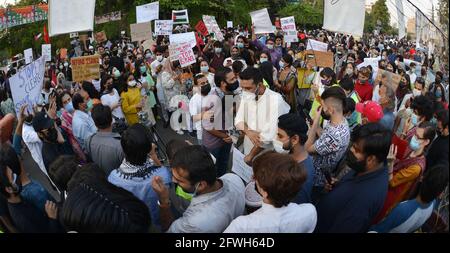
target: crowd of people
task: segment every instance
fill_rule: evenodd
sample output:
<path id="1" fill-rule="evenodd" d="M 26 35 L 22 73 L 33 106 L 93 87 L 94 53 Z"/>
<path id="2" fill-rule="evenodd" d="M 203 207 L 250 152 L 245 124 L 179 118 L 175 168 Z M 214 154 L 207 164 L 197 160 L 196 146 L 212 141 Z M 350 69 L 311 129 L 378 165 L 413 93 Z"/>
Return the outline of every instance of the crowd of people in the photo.
<path id="1" fill-rule="evenodd" d="M 255 34 L 252 27 L 248 32 L 241 29 L 222 29 L 224 41 L 216 40 L 214 35 L 200 36 L 193 51 L 197 62 L 185 67 L 169 56 L 169 36 L 158 36 L 150 49 L 131 42 L 123 33 L 116 39 L 85 45 L 74 39 L 65 59 L 59 54 L 46 64 L 41 102 L 33 106 L 33 112 L 23 105 L 16 114 L 9 81 L 23 66 L 0 75 L 1 123 L 0 176 L 0 231 L 10 233 L 97 232 L 242 233 L 338 233 L 394 232 L 399 233 L 448 231 L 448 147 L 449 143 L 448 88 L 448 69 L 443 71 L 432 55 L 409 41 L 383 35 L 365 35 L 362 39 L 321 30 L 298 30 L 298 42 L 286 43 L 280 28 L 273 34 Z M 70 58 L 96 54 L 101 56 L 100 79 L 72 82 Z M 307 50 L 309 40 L 324 41 L 334 56 L 334 67 L 316 66 L 317 62 L 309 60 Z M 157 120 L 180 135 L 196 137 L 197 143 L 172 139 L 163 147 L 158 145 L 152 128 Z M 48 177 L 49 189 L 30 177 L 24 157 L 29 157 L 39 170 Z M 245 165 L 252 169 L 250 179 L 243 178 L 234 168 L 233 152 L 242 152 Z M 378 58 L 378 68 L 362 64 L 366 58 Z M 397 85 L 388 72 L 402 77 Z M 168 159 L 159 156 L 162 148 Z"/>

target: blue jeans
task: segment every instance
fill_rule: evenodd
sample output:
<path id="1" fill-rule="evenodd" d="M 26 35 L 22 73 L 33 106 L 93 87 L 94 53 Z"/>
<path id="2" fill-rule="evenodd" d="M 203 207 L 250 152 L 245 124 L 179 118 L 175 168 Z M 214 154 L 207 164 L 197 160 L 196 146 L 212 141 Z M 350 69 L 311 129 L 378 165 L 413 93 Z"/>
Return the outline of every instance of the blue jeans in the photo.
<path id="1" fill-rule="evenodd" d="M 210 150 L 210 152 L 216 159 L 216 171 L 217 177 L 220 177 L 226 173 L 227 171 L 229 157 L 232 144 L 230 143 L 226 143 L 220 147 Z"/>

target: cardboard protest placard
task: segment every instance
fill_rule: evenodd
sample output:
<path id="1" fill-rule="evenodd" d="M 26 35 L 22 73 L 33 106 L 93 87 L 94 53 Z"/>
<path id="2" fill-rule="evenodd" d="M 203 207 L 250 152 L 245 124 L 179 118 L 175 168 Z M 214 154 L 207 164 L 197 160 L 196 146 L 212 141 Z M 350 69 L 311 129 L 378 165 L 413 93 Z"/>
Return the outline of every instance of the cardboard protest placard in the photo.
<path id="1" fill-rule="evenodd" d="M 259 34 L 272 33 L 274 32 L 274 27 L 272 24 L 267 8 L 259 10 L 250 13 L 251 19 L 255 27 L 255 34 Z"/>
<path id="2" fill-rule="evenodd" d="M 25 67 L 16 74 L 9 79 L 12 97 L 14 104 L 14 108 L 16 112 L 16 115 L 20 115 L 20 108 L 25 104 L 29 105 L 27 109 L 29 113 L 33 112 L 33 106 L 41 102 L 41 94 L 42 86 L 44 78 L 45 66 L 45 61 L 44 57 L 42 57 L 31 63 Z"/>
<path id="3" fill-rule="evenodd" d="M 30 64 L 33 60 L 33 52 L 31 48 L 27 48 L 29 49 L 24 50 L 24 54 L 25 62 L 26 64 Z"/>
<path id="4" fill-rule="evenodd" d="M 214 34 L 215 38 L 220 41 L 223 41 L 224 37 L 220 29 L 214 16 L 203 15 L 203 21 L 207 29 L 210 34 Z"/>
<path id="5" fill-rule="evenodd" d="M 382 82 L 382 83 L 391 87 L 394 91 L 394 93 L 397 89 L 401 80 L 401 76 L 397 74 L 385 70 L 379 69 L 378 68 L 378 73 L 376 77 L 375 82 L 376 83 Z"/>
<path id="6" fill-rule="evenodd" d="M 107 41 L 107 37 L 105 32 L 103 31 L 99 31 L 101 32 L 96 32 L 95 35 L 95 41 L 98 43 L 102 43 Z"/>
<path id="7" fill-rule="evenodd" d="M 151 3 L 139 6 L 136 6 L 136 16 L 137 22 L 135 23 L 144 23 L 159 19 L 159 2 L 155 2 Z"/>
<path id="8" fill-rule="evenodd" d="M 227 28 L 233 28 L 233 21 L 227 21 Z"/>
<path id="9" fill-rule="evenodd" d="M 207 36 L 208 35 L 208 31 L 206 26 L 204 22 L 201 20 L 200 20 L 195 27 L 196 31 L 197 31 L 204 36 Z"/>
<path id="10" fill-rule="evenodd" d="M 173 21 L 171 20 L 156 20 L 155 23 L 155 32 L 156 36 L 161 35 L 171 35 L 173 30 Z"/>
<path id="11" fill-rule="evenodd" d="M 334 64 L 334 60 L 333 53 L 331 52 L 323 52 L 319 51 L 307 50 L 306 53 L 306 60 L 307 64 L 311 64 L 313 66 L 324 67 L 328 67 L 333 68 Z"/>
<path id="12" fill-rule="evenodd" d="M 42 47 L 42 55 L 44 58 L 46 62 L 51 61 L 51 44 L 43 44 Z"/>
<path id="13" fill-rule="evenodd" d="M 152 39 L 152 33 L 151 22 L 147 22 L 145 23 L 132 24 L 130 25 L 131 33 L 131 40 L 134 41 L 140 42 L 141 41 Z"/>
<path id="14" fill-rule="evenodd" d="M 170 60 L 173 61 L 179 60 L 181 67 L 185 67 L 190 65 L 196 62 L 195 55 L 190 44 L 188 43 L 183 43 L 179 44 L 171 44 L 169 47 Z"/>
<path id="15" fill-rule="evenodd" d="M 94 55 L 90 56 L 71 58 L 72 78 L 74 82 L 90 81 L 94 79 L 99 79 L 100 77 L 100 66 L 99 62 L 100 58 L 100 55 Z"/>

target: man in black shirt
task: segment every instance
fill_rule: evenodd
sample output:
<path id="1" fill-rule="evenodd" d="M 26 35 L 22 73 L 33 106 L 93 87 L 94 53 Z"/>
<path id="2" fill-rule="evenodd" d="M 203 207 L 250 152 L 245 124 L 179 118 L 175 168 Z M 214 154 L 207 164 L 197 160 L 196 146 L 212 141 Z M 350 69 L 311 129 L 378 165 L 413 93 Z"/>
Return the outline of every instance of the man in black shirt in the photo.
<path id="1" fill-rule="evenodd" d="M 23 200 L 20 195 L 22 189 L 21 178 L 20 180 L 21 168 L 19 158 L 12 147 L 8 145 L 0 146 L 0 193 L 7 201 L 8 210 L 12 221 L 19 232 L 26 233 L 35 233 L 58 232 L 62 231 L 59 223 L 57 220 L 57 209 L 55 203 L 47 201 L 45 208 L 47 216 L 46 216 L 33 205 Z"/>
<path id="2" fill-rule="evenodd" d="M 112 57 L 110 57 L 109 64 L 109 65 L 111 69 L 114 67 L 115 67 L 122 73 L 124 72 L 124 68 L 125 66 L 124 61 L 118 53 L 118 46 L 114 46 L 112 49 Z"/>
<path id="3" fill-rule="evenodd" d="M 426 156 L 426 167 L 431 168 L 438 164 L 448 164 L 449 160 L 448 154 L 449 156 L 449 126 L 448 128 L 449 117 L 448 110 L 442 110 L 437 113 L 437 128 L 438 136 L 433 142 L 430 147 L 428 154 Z"/>
<path id="4" fill-rule="evenodd" d="M 69 143 L 65 139 L 60 129 L 56 125 L 55 123 L 46 112 L 38 112 L 34 117 L 32 123 L 34 129 L 40 138 L 43 142 L 42 150 L 42 154 L 45 167 L 49 168 L 50 164 L 60 156 L 63 155 L 73 155 L 73 151 Z"/>

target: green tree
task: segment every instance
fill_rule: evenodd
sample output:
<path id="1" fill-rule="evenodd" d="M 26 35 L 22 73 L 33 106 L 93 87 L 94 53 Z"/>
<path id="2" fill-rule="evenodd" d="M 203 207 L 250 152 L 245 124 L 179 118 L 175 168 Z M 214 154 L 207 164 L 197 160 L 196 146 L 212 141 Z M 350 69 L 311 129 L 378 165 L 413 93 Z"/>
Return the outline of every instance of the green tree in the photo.
<path id="1" fill-rule="evenodd" d="M 377 0 L 377 2 L 373 5 L 371 13 L 371 17 L 370 22 L 372 22 L 373 23 L 369 25 L 373 25 L 375 27 L 377 26 L 377 22 L 381 22 L 381 32 L 385 33 L 391 30 L 390 23 L 390 14 L 388 8 L 386 4 L 386 0 Z"/>
<path id="2" fill-rule="evenodd" d="M 299 3 L 295 4 L 288 5 L 282 9 L 278 12 L 280 16 L 284 17 L 289 16 L 294 16 L 297 23 L 303 26 L 310 27 L 317 27 L 323 25 L 323 10 L 315 7 L 309 3 Z"/>

